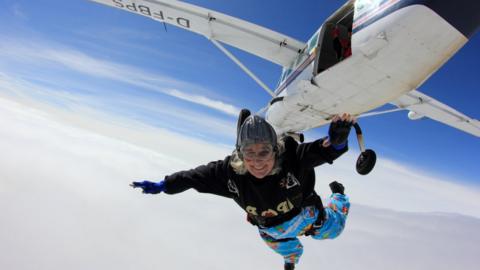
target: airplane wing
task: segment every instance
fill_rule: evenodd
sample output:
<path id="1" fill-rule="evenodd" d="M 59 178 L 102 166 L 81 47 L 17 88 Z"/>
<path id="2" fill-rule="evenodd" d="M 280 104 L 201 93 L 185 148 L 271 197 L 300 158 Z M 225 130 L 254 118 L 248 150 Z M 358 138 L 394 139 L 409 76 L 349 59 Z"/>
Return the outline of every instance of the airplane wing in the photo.
<path id="1" fill-rule="evenodd" d="M 240 19 L 224 14 L 187 3 L 173 0 L 90 0 L 103 4 L 125 10 L 185 29 L 238 48 L 284 67 L 288 67 L 297 57 L 306 45 L 304 43 L 282 34 Z"/>
<path id="2" fill-rule="evenodd" d="M 469 117 L 442 103 L 426 95 L 415 90 L 413 90 L 390 103 L 398 107 L 412 111 L 409 115 L 410 119 L 418 119 L 424 116 L 461 130 L 476 136 L 480 138 L 480 121 Z"/>

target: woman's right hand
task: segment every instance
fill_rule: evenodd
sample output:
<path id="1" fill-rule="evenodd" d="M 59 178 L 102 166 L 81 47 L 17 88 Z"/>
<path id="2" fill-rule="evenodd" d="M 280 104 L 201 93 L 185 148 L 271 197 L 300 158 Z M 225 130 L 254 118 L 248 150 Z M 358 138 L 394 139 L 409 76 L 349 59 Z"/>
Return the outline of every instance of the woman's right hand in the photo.
<path id="1" fill-rule="evenodd" d="M 134 188 L 141 188 L 143 191 L 143 193 L 150 194 L 157 194 L 165 191 L 165 181 L 163 180 L 159 182 L 158 183 L 149 181 L 135 182 L 129 185 L 132 186 Z"/>

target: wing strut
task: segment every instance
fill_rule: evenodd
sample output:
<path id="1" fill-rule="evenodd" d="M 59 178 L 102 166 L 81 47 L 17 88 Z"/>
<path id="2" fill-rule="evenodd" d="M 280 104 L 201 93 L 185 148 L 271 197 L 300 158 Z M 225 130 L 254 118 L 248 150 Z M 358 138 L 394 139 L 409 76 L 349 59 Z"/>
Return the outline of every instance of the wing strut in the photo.
<path id="1" fill-rule="evenodd" d="M 273 97 L 275 97 L 275 93 L 264 83 L 251 71 L 237 58 L 232 54 L 221 44 L 216 40 L 212 39 L 207 36 L 206 36 L 211 42 L 225 54 L 234 62 L 248 75 L 264 89 L 267 93 Z"/>

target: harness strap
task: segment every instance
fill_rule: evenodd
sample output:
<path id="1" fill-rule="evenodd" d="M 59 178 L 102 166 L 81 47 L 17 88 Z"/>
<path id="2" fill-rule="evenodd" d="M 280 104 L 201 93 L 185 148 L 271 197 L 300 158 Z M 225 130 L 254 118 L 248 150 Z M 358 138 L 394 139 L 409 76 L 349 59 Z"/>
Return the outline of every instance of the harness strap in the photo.
<path id="1" fill-rule="evenodd" d="M 251 223 L 252 225 L 259 226 L 267 228 L 279 225 L 286 221 L 287 221 L 300 214 L 301 210 L 300 208 L 295 208 L 283 215 L 274 217 L 271 217 L 255 216 L 248 213 L 247 216 L 247 221 Z"/>
<path id="2" fill-rule="evenodd" d="M 323 225 L 323 221 L 324 222 L 326 217 L 326 213 L 321 199 L 314 191 L 312 194 L 305 199 L 305 206 L 309 206 L 313 205 L 319 212 L 318 216 L 316 220 L 312 225 L 305 233 L 306 236 L 314 235 L 315 234 L 315 230 Z"/>

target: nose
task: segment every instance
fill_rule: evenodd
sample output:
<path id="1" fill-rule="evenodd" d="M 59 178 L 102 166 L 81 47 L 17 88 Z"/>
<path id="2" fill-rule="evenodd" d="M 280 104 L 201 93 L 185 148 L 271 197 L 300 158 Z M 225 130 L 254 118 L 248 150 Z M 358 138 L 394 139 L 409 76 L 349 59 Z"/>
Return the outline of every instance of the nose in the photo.
<path id="1" fill-rule="evenodd" d="M 434 0 L 422 0 L 423 4 L 428 7 L 434 11 L 459 31 L 466 37 L 469 38 L 475 34 L 479 30 L 480 24 L 480 1 L 476 0 L 458 0 L 454 1 Z"/>

